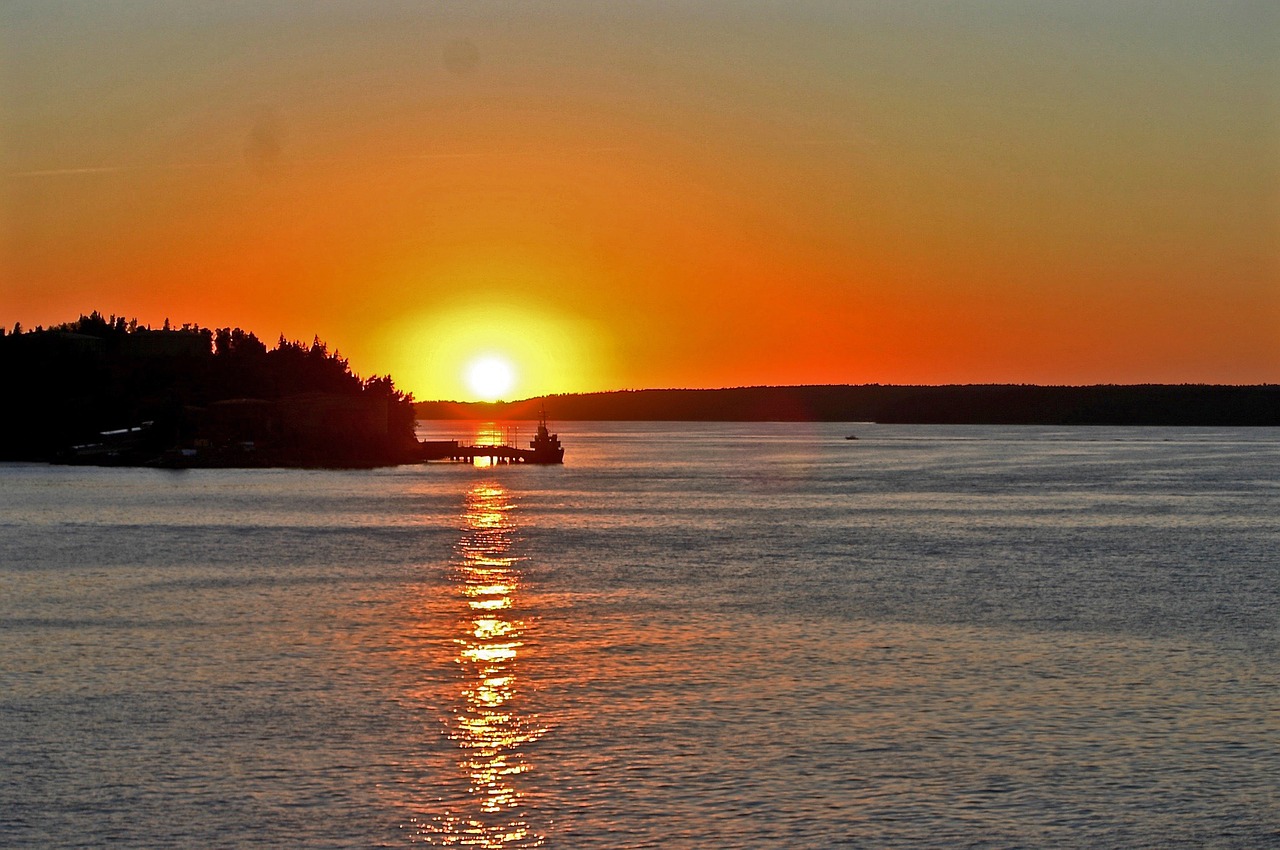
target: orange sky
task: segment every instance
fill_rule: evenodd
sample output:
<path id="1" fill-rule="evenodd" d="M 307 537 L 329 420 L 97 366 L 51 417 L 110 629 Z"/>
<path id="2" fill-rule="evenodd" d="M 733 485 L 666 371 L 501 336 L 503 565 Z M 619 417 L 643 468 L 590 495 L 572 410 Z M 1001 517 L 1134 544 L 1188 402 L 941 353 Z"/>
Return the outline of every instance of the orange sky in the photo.
<path id="1" fill-rule="evenodd" d="M 509 358 L 518 374 L 511 396 L 596 389 L 784 383 L 1117 382 L 1280 382 L 1280 14 L 1272 2 L 807 2 L 346 2 L 16 2 L 0 5 L 0 324 L 47 325 L 90 311 L 250 329 L 266 338 L 322 336 L 365 375 L 388 372 L 420 398 L 467 398 L 465 363 L 485 352 Z"/>

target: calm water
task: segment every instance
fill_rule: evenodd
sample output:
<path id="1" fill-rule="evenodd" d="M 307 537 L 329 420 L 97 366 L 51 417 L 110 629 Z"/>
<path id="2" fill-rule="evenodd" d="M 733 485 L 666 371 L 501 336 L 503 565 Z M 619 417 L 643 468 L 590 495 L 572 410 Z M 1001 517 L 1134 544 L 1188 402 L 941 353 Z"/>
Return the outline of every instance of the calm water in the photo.
<path id="1" fill-rule="evenodd" d="M 434 466 L 368 472 L 107 470 L 0 464 L 0 847 L 452 846 L 594 848 L 1065 847 L 1280 847 L 1280 432 L 1269 430 L 593 424 L 564 424 L 565 468 Z M 443 424 L 432 435 L 466 436 Z"/>

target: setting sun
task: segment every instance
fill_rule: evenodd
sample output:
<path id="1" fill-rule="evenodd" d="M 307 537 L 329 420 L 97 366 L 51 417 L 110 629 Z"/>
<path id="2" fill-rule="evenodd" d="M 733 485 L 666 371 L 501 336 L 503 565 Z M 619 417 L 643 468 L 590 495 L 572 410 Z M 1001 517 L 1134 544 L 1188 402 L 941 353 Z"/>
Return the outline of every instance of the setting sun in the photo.
<path id="1" fill-rule="evenodd" d="M 603 389 L 610 384 L 611 359 L 598 326 L 573 315 L 545 310 L 539 305 L 522 305 L 519 311 L 495 311 L 482 305 L 443 302 L 432 310 L 407 314 L 380 327 L 376 344 L 367 353 L 367 360 L 385 359 L 387 370 L 396 377 L 397 385 L 412 391 L 419 400 L 493 401 L 503 397 L 507 400 L 585 389 Z M 486 291 L 488 298 L 519 297 L 512 289 L 495 290 L 490 284 L 486 290 L 464 273 L 454 274 L 460 291 Z M 479 366 L 492 357 L 500 366 Z M 502 386 L 496 385 L 504 370 L 508 376 Z M 343 352 L 354 357 L 358 352 L 349 350 Z"/>
<path id="2" fill-rule="evenodd" d="M 485 355 L 472 361 L 467 368 L 467 383 L 472 392 L 480 399 L 486 401 L 495 401 L 501 398 L 513 387 L 515 379 L 514 369 L 508 361 L 497 355 Z"/>

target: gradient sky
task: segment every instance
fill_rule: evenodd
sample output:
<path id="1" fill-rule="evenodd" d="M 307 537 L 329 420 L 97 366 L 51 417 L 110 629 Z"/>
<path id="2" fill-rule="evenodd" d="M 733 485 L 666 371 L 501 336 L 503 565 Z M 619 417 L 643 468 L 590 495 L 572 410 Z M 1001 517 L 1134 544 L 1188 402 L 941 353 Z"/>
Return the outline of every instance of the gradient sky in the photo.
<path id="1" fill-rule="evenodd" d="M 264 337 L 326 338 L 364 375 L 389 372 L 420 398 L 468 398 L 461 376 L 469 359 L 488 351 L 510 358 L 518 373 L 512 396 L 619 388 L 817 383 L 976 383 L 1280 382 L 1280 4 L 1256 2 L 800 0 L 796 2 L 440 2 L 228 0 L 5 0 L 0 22 L 0 324 L 53 324 L 95 309 L 160 322 L 242 326 Z"/>

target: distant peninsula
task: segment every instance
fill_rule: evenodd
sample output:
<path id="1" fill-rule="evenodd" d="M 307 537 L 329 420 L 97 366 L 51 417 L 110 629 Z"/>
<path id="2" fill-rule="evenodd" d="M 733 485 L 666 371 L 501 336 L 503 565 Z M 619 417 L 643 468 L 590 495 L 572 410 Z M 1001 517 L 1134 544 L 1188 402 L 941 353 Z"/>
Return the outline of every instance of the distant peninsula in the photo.
<path id="1" fill-rule="evenodd" d="M 147 465 L 181 467 L 302 467 L 365 468 L 421 460 L 411 396 L 397 389 L 389 375 L 362 379 L 350 370 L 348 362 L 316 337 L 310 345 L 280 338 L 273 348 L 240 328 L 209 329 L 191 325 L 153 329 L 124 318 L 93 313 L 68 324 L 28 331 L 0 331 L 0 392 L 6 403 L 0 422 L 0 460 L 30 460 L 102 465 Z"/>
<path id="2" fill-rule="evenodd" d="M 1280 426 L 1280 385 L 1188 385 L 1107 385 L 1085 386 L 985 385 L 909 386 L 869 385 L 767 386 L 724 389 L 661 389 L 554 395 L 512 402 L 484 403 L 422 402 L 415 405 L 419 419 L 517 420 L 535 418 L 542 404 L 556 420 L 641 421 L 695 421 L 870 422 L 904 424 L 1212 426 Z"/>

